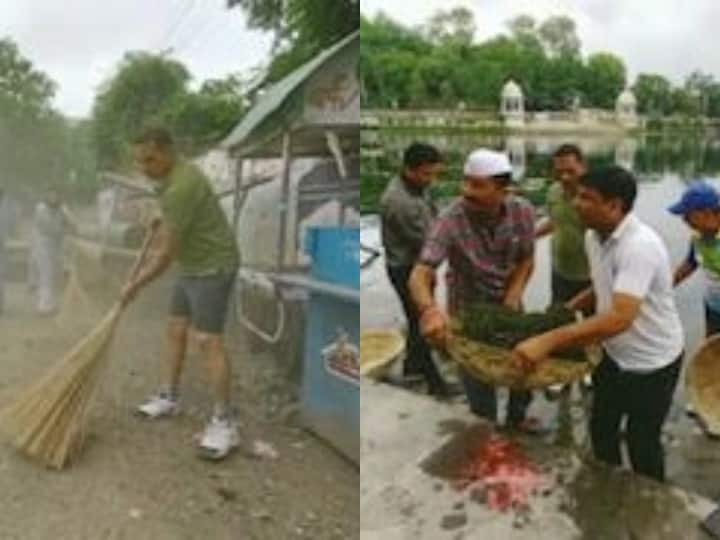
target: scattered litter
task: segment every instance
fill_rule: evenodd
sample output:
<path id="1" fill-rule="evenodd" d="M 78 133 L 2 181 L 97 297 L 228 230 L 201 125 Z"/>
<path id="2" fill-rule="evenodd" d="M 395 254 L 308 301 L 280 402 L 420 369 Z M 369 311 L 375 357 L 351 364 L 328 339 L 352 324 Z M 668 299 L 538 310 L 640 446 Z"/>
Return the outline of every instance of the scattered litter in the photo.
<path id="1" fill-rule="evenodd" d="M 273 460 L 277 459 L 279 456 L 278 452 L 275 449 L 271 444 L 260 440 L 255 440 L 253 444 L 253 454 L 255 457 Z"/>
<path id="2" fill-rule="evenodd" d="M 255 520 L 256 519 L 264 521 L 268 521 L 272 519 L 272 516 L 267 510 L 263 509 L 251 512 L 251 518 L 252 516 Z"/>

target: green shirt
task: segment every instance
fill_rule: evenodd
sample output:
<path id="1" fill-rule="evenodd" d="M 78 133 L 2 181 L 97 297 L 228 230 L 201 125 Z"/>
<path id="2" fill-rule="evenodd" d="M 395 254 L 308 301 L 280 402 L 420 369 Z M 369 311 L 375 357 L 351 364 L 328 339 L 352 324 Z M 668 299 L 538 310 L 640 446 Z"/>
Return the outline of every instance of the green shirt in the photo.
<path id="1" fill-rule="evenodd" d="M 164 219 L 177 238 L 178 244 L 178 263 L 182 274 L 194 276 L 234 271 L 239 263 L 239 256 L 235 238 L 231 227 L 208 180 L 198 168 L 191 163 L 180 161 L 174 167 L 166 184 L 160 189 L 159 200 Z"/>
<path id="2" fill-rule="evenodd" d="M 554 228 L 551 242 L 552 248 L 552 263 L 553 271 L 568 280 L 589 280 L 589 268 L 584 245 L 585 228 L 571 202 L 566 196 L 560 184 L 556 181 L 549 189 L 547 197 L 547 204 L 549 216 L 554 224 Z"/>

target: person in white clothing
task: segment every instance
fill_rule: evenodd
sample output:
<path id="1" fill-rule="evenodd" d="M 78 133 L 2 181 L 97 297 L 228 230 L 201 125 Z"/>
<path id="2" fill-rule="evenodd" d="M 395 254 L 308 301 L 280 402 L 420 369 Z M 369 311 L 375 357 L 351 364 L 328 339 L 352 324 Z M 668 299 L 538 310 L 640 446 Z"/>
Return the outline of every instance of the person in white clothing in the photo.
<path id="1" fill-rule="evenodd" d="M 4 308 L 4 288 L 8 263 L 8 257 L 6 247 L 6 241 L 14 232 L 17 219 L 16 210 L 12 200 L 8 196 L 4 189 L 0 187 L 0 315 L 2 315 Z"/>
<path id="2" fill-rule="evenodd" d="M 117 198 L 117 192 L 116 188 L 108 183 L 103 189 L 98 192 L 97 197 L 98 221 L 103 238 L 107 237 L 113 219 Z"/>
<path id="3" fill-rule="evenodd" d="M 590 268 L 592 287 L 573 298 L 567 305 L 573 310 L 595 306 L 595 315 L 580 322 L 564 326 L 521 342 L 513 350 L 514 361 L 530 370 L 554 351 L 570 346 L 601 342 L 604 357 L 592 376 L 595 392 L 591 411 L 590 430 L 594 454 L 600 460 L 616 466 L 621 465 L 620 426 L 623 418 L 627 418 L 627 445 L 632 468 L 636 472 L 664 482 L 665 476 L 664 456 L 661 440 L 662 427 L 670 407 L 680 371 L 684 340 L 681 323 L 674 300 L 672 268 L 666 247 L 657 233 L 631 213 L 638 189 L 632 173 L 615 166 L 592 171 L 582 179 L 573 204 L 587 228 L 585 242 Z"/>
<path id="4" fill-rule="evenodd" d="M 29 276 L 29 288 L 34 297 L 36 310 L 39 315 L 53 315 L 58 310 L 58 292 L 62 285 L 63 275 L 63 249 L 64 239 L 67 229 L 76 229 L 75 220 L 63 204 L 58 189 L 50 188 L 47 193 L 44 201 L 38 202 L 34 211 L 31 236 Z"/>

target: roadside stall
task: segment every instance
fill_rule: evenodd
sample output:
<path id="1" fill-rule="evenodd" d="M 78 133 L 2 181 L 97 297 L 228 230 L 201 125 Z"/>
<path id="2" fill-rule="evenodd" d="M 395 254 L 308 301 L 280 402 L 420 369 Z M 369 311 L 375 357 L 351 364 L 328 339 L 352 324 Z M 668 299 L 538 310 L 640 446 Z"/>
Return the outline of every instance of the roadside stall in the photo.
<path id="1" fill-rule="evenodd" d="M 302 351 L 302 415 L 308 426 L 354 461 L 359 457 L 359 263 L 359 83 L 358 78 L 359 36 L 357 31 L 323 52 L 267 90 L 221 145 L 238 162 L 231 213 L 241 252 L 235 310 L 236 320 L 258 344 L 273 349 L 290 363 L 294 354 Z"/>

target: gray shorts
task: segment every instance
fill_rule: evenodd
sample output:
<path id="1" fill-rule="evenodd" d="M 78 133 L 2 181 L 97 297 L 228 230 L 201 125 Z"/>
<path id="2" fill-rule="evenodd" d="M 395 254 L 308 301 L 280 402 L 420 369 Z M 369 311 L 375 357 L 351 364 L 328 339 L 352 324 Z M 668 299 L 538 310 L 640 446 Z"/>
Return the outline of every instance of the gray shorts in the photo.
<path id="1" fill-rule="evenodd" d="M 198 331 L 213 334 L 219 334 L 223 333 L 230 297 L 236 273 L 232 272 L 205 276 L 180 276 L 175 283 L 173 290 L 170 309 L 170 316 L 188 318 L 194 328 Z"/>

